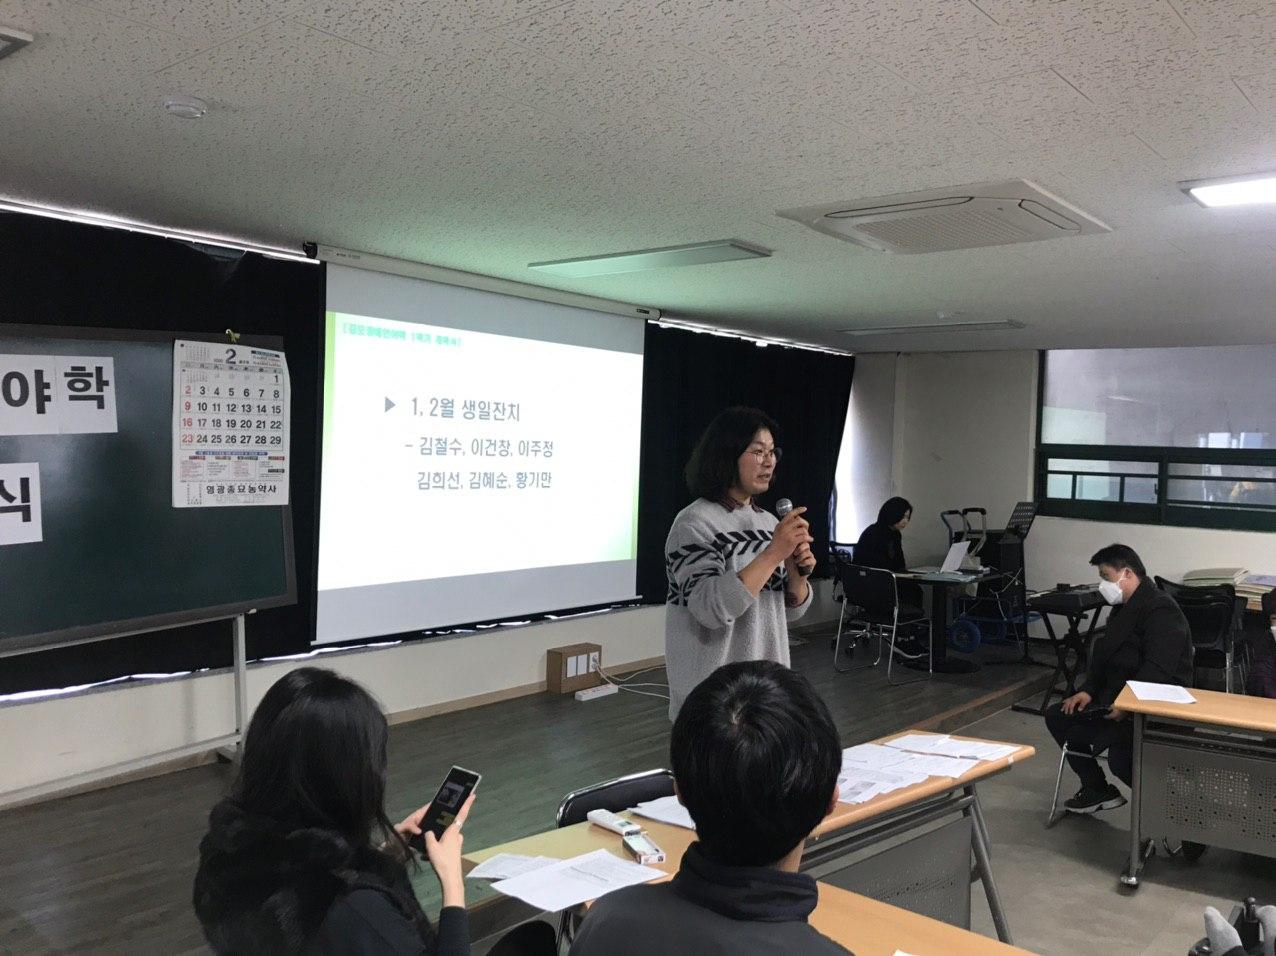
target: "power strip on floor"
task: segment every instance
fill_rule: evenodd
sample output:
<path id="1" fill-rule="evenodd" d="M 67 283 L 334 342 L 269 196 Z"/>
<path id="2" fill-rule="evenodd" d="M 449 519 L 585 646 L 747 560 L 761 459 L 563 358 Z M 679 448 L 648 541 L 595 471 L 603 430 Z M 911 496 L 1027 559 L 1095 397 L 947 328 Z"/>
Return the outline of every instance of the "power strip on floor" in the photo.
<path id="1" fill-rule="evenodd" d="M 574 696 L 577 701 L 587 701 L 596 699 L 618 693 L 619 689 L 615 684 L 605 683 L 597 686 L 576 691 Z"/>

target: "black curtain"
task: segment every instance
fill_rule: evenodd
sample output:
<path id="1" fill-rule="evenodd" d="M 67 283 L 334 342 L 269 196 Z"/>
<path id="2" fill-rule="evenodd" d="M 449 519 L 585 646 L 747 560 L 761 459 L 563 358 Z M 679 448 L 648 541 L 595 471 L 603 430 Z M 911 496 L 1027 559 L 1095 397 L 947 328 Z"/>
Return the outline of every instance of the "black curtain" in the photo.
<path id="1" fill-rule="evenodd" d="M 249 254 L 232 253 L 146 235 L 0 211 L 0 321 L 19 324 L 216 333 L 231 327 L 240 333 L 282 335 L 292 377 L 291 498 L 294 519 L 299 605 L 260 612 L 249 619 L 248 652 L 250 658 L 309 650 L 315 561 L 315 494 L 318 403 L 325 292 L 324 267 Z M 0 693 L 73 685 L 141 672 L 172 672 L 230 665 L 232 658 L 229 623 L 221 622 L 78 645 L 0 660 Z"/>
<path id="2" fill-rule="evenodd" d="M 311 648 L 317 525 L 316 490 L 325 295 L 324 267 L 218 250 L 146 235 L 0 212 L 0 322 L 219 334 L 224 329 L 283 337 L 292 379 L 292 500 L 299 604 L 265 611 L 249 618 L 248 658 L 303 653 Z M 828 538 L 828 509 L 853 368 L 853 359 L 647 326 L 644 380 L 641 482 L 639 498 L 639 591 L 648 602 L 664 602 L 663 544 L 672 519 L 689 501 L 681 473 L 695 440 L 713 415 L 732 404 L 757 405 L 777 419 L 784 455 L 774 492 L 808 508 L 820 558 Z M 0 660 L 0 693 L 66 686 L 139 673 L 173 672 L 230 666 L 229 624 L 220 622 L 74 646 Z"/>
<path id="3" fill-rule="evenodd" d="M 643 599 L 653 603 L 665 602 L 664 544 L 672 520 L 691 501 L 682 473 L 694 445 L 708 422 L 721 410 L 738 404 L 761 408 L 777 422 L 783 455 L 771 491 L 760 503 L 769 509 L 780 496 L 807 507 L 821 573 L 828 573 L 827 548 L 835 472 L 855 364 L 852 357 L 777 346 L 760 347 L 748 341 L 649 325 L 646 331 L 638 543 L 638 587 Z"/>

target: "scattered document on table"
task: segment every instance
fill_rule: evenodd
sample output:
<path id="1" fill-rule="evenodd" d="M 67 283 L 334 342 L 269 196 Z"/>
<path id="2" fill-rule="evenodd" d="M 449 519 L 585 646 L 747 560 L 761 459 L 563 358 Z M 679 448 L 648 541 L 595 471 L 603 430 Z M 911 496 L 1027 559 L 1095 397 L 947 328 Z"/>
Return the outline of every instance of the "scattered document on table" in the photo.
<path id="1" fill-rule="evenodd" d="M 686 808 L 679 802 L 676 796 L 671 795 L 664 797 L 640 803 L 633 809 L 635 814 L 654 820 L 688 829 L 695 830 L 695 824 Z"/>
<path id="2" fill-rule="evenodd" d="M 908 755 L 892 748 L 873 743 L 868 743 L 845 749 L 842 755 L 844 767 L 849 764 L 885 769 L 908 761 Z"/>
<path id="3" fill-rule="evenodd" d="M 620 859 L 604 848 L 552 864 L 519 876 L 493 883 L 492 888 L 506 895 L 517 898 L 543 911 L 558 912 L 601 897 L 617 889 L 653 881 L 666 876 L 662 871 Z"/>
<path id="4" fill-rule="evenodd" d="M 909 734 L 891 741 L 886 746 L 906 751 L 932 755 L 981 760 L 998 760 L 1009 756 L 1019 749 L 1017 745 L 954 739 L 946 735 L 922 734 Z"/>
<path id="5" fill-rule="evenodd" d="M 853 804 L 862 803 L 882 795 L 924 782 L 931 776 L 959 777 L 976 767 L 980 759 L 995 759 L 993 750 L 963 742 L 935 745 L 934 741 L 946 741 L 950 739 L 939 735 L 910 735 L 920 744 L 938 748 L 937 752 L 919 753 L 902 749 L 894 742 L 889 746 L 871 743 L 844 749 L 842 766 L 838 780 L 840 801 Z M 964 754 L 977 752 L 984 756 L 978 759 L 956 755 L 957 750 Z M 1011 746 L 1007 752 L 1013 752 L 1016 748 Z"/>
<path id="6" fill-rule="evenodd" d="M 863 803 L 880 795 L 925 782 L 929 774 L 911 770 L 859 768 L 852 764 L 844 764 L 838 779 L 840 801 L 848 803 Z"/>
<path id="7" fill-rule="evenodd" d="M 1197 702 L 1195 697 L 1186 689 L 1177 685 L 1129 680 L 1127 685 L 1138 699 L 1146 701 L 1155 701 L 1186 704 Z"/>
<path id="8" fill-rule="evenodd" d="M 478 865 L 467 876 L 471 879 L 503 880 L 528 873 L 559 862 L 557 858 L 506 853 L 499 853 Z"/>
<path id="9" fill-rule="evenodd" d="M 980 761 L 972 759 L 925 754 L 911 754 L 912 759 L 902 768 L 924 773 L 929 776 L 935 776 L 956 778 L 964 775 L 977 767 Z"/>

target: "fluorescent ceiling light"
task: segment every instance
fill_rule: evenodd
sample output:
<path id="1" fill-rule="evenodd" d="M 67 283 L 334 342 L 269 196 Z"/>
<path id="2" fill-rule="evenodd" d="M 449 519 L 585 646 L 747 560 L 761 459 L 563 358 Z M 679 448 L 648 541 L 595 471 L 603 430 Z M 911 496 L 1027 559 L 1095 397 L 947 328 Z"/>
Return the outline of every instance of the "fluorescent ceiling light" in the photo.
<path id="1" fill-rule="evenodd" d="M 583 278 L 665 268 L 716 263 L 737 260 L 770 257 L 770 250 L 732 239 L 725 239 L 708 242 L 562 260 L 530 263 L 528 267 L 553 275 L 566 278 Z"/>
<path id="2" fill-rule="evenodd" d="M 663 317 L 649 321 L 657 327 L 675 329 L 719 337 L 730 338 L 750 342 L 759 347 L 764 347 L 772 345 L 826 354 L 843 355 L 852 355 L 853 353 L 845 350 L 782 338 L 772 337 L 684 320 Z"/>
<path id="3" fill-rule="evenodd" d="M 255 252 L 269 257 L 314 264 L 319 262 L 296 249 L 258 244 L 235 238 L 216 234 L 173 229 L 106 214 L 27 202 L 0 196 L 0 210 L 109 228 L 121 229 L 181 241 L 242 251 Z"/>
<path id="4" fill-rule="evenodd" d="M 1258 204 L 1276 204 L 1276 173 L 1264 173 L 1179 183 L 1185 193 L 1201 205 L 1208 208 Z"/>
<path id="5" fill-rule="evenodd" d="M 905 324 L 885 326 L 851 328 L 839 330 L 842 334 L 856 336 L 879 335 L 897 333 L 907 334 L 922 333 L 1017 330 L 1025 328 L 1024 323 L 1012 320 L 1003 321 L 969 322 L 953 322 L 926 324 Z"/>

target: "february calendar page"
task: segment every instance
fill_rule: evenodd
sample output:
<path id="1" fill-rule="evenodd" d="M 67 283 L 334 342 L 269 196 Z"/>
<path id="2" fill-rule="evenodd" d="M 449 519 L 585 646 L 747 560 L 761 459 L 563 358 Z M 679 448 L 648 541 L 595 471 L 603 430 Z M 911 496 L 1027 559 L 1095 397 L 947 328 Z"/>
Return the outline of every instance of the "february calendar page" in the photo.
<path id="1" fill-rule="evenodd" d="M 174 381 L 172 503 L 177 508 L 270 505 L 288 504 L 290 385 L 284 352 L 239 345 L 179 340 L 174 342 Z"/>

